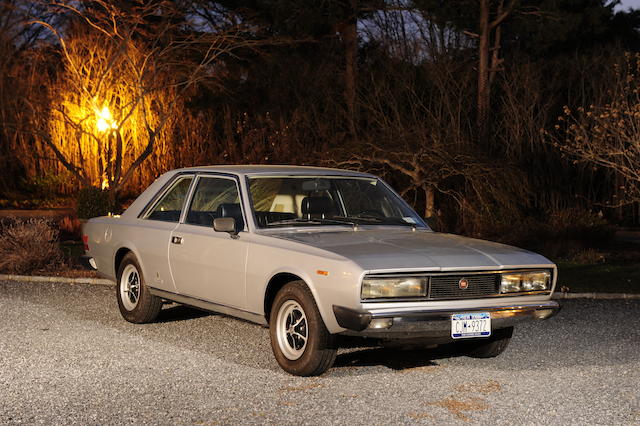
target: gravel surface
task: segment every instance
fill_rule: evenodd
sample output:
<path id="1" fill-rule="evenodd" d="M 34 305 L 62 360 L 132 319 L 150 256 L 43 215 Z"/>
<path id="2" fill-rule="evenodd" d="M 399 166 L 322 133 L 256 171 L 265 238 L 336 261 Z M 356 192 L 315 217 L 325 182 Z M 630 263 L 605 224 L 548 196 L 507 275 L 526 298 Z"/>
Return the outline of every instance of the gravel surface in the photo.
<path id="1" fill-rule="evenodd" d="M 549 321 L 520 325 L 507 351 L 497 359 L 479 360 L 427 351 L 374 348 L 341 349 L 335 367 L 319 378 L 297 378 L 280 371 L 272 355 L 266 329 L 246 322 L 178 306 L 166 307 L 157 324 L 131 325 L 120 317 L 112 287 L 43 283 L 0 282 L 0 423 L 92 424 L 131 423 L 194 424 L 276 423 L 281 424 L 393 424 L 397 423 L 592 424 L 640 424 L 640 300 L 566 300 L 560 314 Z"/>

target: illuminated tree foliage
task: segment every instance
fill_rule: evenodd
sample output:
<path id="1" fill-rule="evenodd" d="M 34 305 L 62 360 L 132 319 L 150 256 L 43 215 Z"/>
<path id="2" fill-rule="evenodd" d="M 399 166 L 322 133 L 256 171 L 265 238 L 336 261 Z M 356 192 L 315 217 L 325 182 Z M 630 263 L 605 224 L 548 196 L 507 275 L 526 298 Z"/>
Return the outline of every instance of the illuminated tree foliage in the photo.
<path id="1" fill-rule="evenodd" d="M 61 163 L 83 184 L 108 188 L 115 193 L 132 177 L 135 170 L 152 154 L 163 151 L 171 137 L 175 119 L 179 117 L 186 98 L 197 84 L 205 79 L 216 81 L 220 57 L 248 45 L 239 35 L 239 26 L 196 31 L 197 24 L 189 21 L 183 12 L 175 8 L 175 2 L 155 1 L 119 5 L 112 2 L 94 1 L 80 8 L 76 2 L 54 3 L 50 7 L 72 16 L 71 24 L 62 30 L 40 20 L 34 22 L 51 31 L 57 38 L 59 55 L 64 67 L 49 90 L 49 114 L 33 105 L 33 125 Z"/>
<path id="2" fill-rule="evenodd" d="M 171 118 L 179 111 L 180 103 L 174 83 L 164 72 L 155 76 L 139 67 L 144 67 L 144 47 L 130 39 L 124 46 L 100 33 L 94 33 L 80 37 L 71 37 L 65 44 L 65 68 L 52 88 L 48 124 L 51 146 L 59 157 L 83 184 L 107 188 L 117 187 L 126 182 L 135 168 L 136 161 L 145 160 L 147 146 L 161 145 L 171 133 L 173 122 Z"/>

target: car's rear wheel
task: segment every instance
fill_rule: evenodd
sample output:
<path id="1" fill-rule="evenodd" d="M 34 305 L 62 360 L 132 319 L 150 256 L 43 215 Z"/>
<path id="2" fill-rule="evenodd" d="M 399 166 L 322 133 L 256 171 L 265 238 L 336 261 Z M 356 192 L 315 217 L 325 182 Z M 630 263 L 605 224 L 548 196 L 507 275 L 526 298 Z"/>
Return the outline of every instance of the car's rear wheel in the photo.
<path id="1" fill-rule="evenodd" d="M 276 295 L 270 314 L 270 336 L 272 348 L 277 362 L 286 371 L 297 376 L 309 376 L 320 375 L 333 365 L 336 357 L 336 337 L 329 333 L 323 321 L 311 292 L 303 281 L 294 281 L 285 285 Z"/>
<path id="2" fill-rule="evenodd" d="M 119 308 L 122 315 L 127 321 L 134 323 L 146 323 L 154 321 L 157 317 L 162 307 L 162 299 L 151 294 L 145 282 L 142 271 L 136 258 L 133 253 L 128 253 L 123 259 L 118 269 L 116 292 Z"/>
<path id="3" fill-rule="evenodd" d="M 468 345 L 466 349 L 466 355 L 475 358 L 489 358 L 496 357 L 504 352 L 508 345 L 513 334 L 513 327 L 506 328 L 495 330 L 492 336 L 484 340 L 480 340 L 472 342 L 468 342 Z"/>

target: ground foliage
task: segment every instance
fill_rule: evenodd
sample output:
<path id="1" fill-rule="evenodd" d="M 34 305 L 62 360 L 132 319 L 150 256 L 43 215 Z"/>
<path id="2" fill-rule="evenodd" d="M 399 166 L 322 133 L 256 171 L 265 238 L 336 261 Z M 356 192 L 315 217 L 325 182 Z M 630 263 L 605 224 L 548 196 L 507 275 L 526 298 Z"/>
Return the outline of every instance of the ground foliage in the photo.
<path id="1" fill-rule="evenodd" d="M 58 227 L 48 222 L 44 219 L 36 218 L 20 220 L 0 222 L 0 269 L 0 273 L 19 274 L 28 274 L 42 272 L 54 272 L 62 267 L 64 262 L 64 257 L 58 241 L 59 233 Z"/>
<path id="2" fill-rule="evenodd" d="M 272 0 L 218 1 L 142 2 L 148 13 L 141 22 L 127 22 L 127 3 L 110 2 L 120 21 L 112 28 L 133 28 L 129 52 L 119 69 L 112 64 L 124 51 L 109 26 L 91 26 L 92 6 L 77 13 L 57 3 L 12 1 L 1 2 L 0 49 L 0 199 L 19 198 L 22 192 L 47 190 L 51 195 L 74 194 L 88 182 L 76 179 L 51 148 L 51 137 L 78 170 L 93 173 L 88 180 L 95 187 L 106 172 L 120 199 L 136 195 L 158 175 L 171 168 L 204 164 L 265 163 L 331 165 L 371 171 L 383 176 L 440 229 L 479 235 L 500 234 L 534 239 L 541 225 L 551 226 L 567 213 L 617 224 L 639 224 L 638 182 L 605 153 L 614 143 L 629 155 L 637 155 L 636 126 L 639 122 L 634 52 L 640 47 L 638 11 L 615 10 L 613 2 L 601 0 L 506 1 L 488 0 L 490 22 L 499 22 L 489 35 L 491 54 L 489 112 L 482 120 L 488 137 L 479 139 L 478 108 L 479 13 L 483 2 L 467 0 L 310 1 Z M 139 101 L 145 109 L 137 110 L 119 130 L 124 142 L 123 164 L 116 167 L 116 153 L 104 144 L 98 161 L 82 165 L 79 158 L 95 147 L 86 120 L 64 121 L 67 105 L 94 102 L 82 93 L 103 84 L 98 92 L 113 106 Z M 127 182 L 116 181 L 117 168 L 129 167 L 144 148 L 127 149 L 153 133 L 154 147 Z M 166 56 L 169 63 L 154 62 L 154 49 L 164 53 L 176 40 L 191 41 L 185 55 Z M 210 34 L 224 34 L 226 46 L 205 68 L 197 68 L 215 42 Z M 625 114 L 625 130 L 614 137 L 599 137 L 598 128 L 615 124 L 616 114 Z M 145 76 L 126 75 L 143 57 L 155 65 Z M 63 34 L 59 38 L 33 20 L 46 23 Z M 79 90 L 70 75 L 74 72 L 86 80 Z M 63 41 L 76 58 L 64 61 Z M 160 131 L 153 131 L 160 119 L 167 119 Z M 197 69 L 195 81 L 182 78 Z M 93 59 L 81 55 L 91 51 Z"/>

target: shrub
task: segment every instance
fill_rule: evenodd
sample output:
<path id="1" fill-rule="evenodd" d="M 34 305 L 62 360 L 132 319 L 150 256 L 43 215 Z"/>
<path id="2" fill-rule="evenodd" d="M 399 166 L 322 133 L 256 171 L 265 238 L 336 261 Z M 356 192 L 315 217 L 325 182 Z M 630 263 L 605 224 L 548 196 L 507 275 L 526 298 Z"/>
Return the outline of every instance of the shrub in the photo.
<path id="1" fill-rule="evenodd" d="M 549 234 L 554 234 L 560 238 L 582 241 L 591 244 L 599 244 L 610 241 L 614 237 L 615 230 L 601 215 L 589 210 L 585 210 L 573 208 L 555 211 L 548 215 L 548 220 Z"/>
<path id="2" fill-rule="evenodd" d="M 605 254 L 596 249 L 592 248 L 587 248 L 576 253 L 569 259 L 576 263 L 592 265 L 606 262 L 606 258 Z"/>
<path id="3" fill-rule="evenodd" d="M 480 231 L 475 236 L 521 247 L 538 252 L 555 261 L 572 261 L 591 264 L 600 263 L 606 260 L 605 254 L 599 251 L 603 246 L 612 241 L 615 233 L 615 228 L 609 224 L 603 215 L 586 209 L 570 208 L 550 211 L 543 215 L 527 215 L 514 208 L 510 222 L 508 219 L 508 212 L 498 211 L 492 215 L 474 217 L 473 228 Z"/>
<path id="4" fill-rule="evenodd" d="M 82 232 L 82 227 L 81 223 L 78 218 L 67 215 L 60 219 L 58 223 L 58 227 L 60 232 L 60 237 L 61 241 L 65 241 L 65 240 L 70 238 L 80 240 Z"/>
<path id="5" fill-rule="evenodd" d="M 58 269 L 63 261 L 63 256 L 57 240 L 58 236 L 58 231 L 43 219 L 30 219 L 28 220 L 18 220 L 5 226 L 0 236 L 0 271 L 7 273 L 29 274 L 35 271 Z"/>
<path id="6" fill-rule="evenodd" d="M 41 174 L 24 179 L 22 185 L 25 191 L 39 198 L 49 199 L 61 194 L 61 189 L 73 181 L 73 177 L 68 171 L 61 171 L 63 172 L 49 170 Z"/>
<path id="7" fill-rule="evenodd" d="M 77 216 L 82 219 L 86 219 L 94 217 L 107 215 L 109 212 L 113 212 L 113 206 L 107 191 L 92 187 L 82 189 L 78 192 L 77 201 Z"/>
<path id="8" fill-rule="evenodd" d="M 577 162 L 585 163 L 612 173 L 617 178 L 609 180 L 612 206 L 628 205 L 640 202 L 640 142 L 640 73 L 640 54 L 627 53 L 624 63 L 615 65 L 615 79 L 608 94 L 610 99 L 603 105 L 591 105 L 586 109 L 581 107 L 572 112 L 568 106 L 564 106 L 564 115 L 560 117 L 555 129 L 562 130 L 564 134 L 555 140 L 555 145 L 563 154 Z"/>

